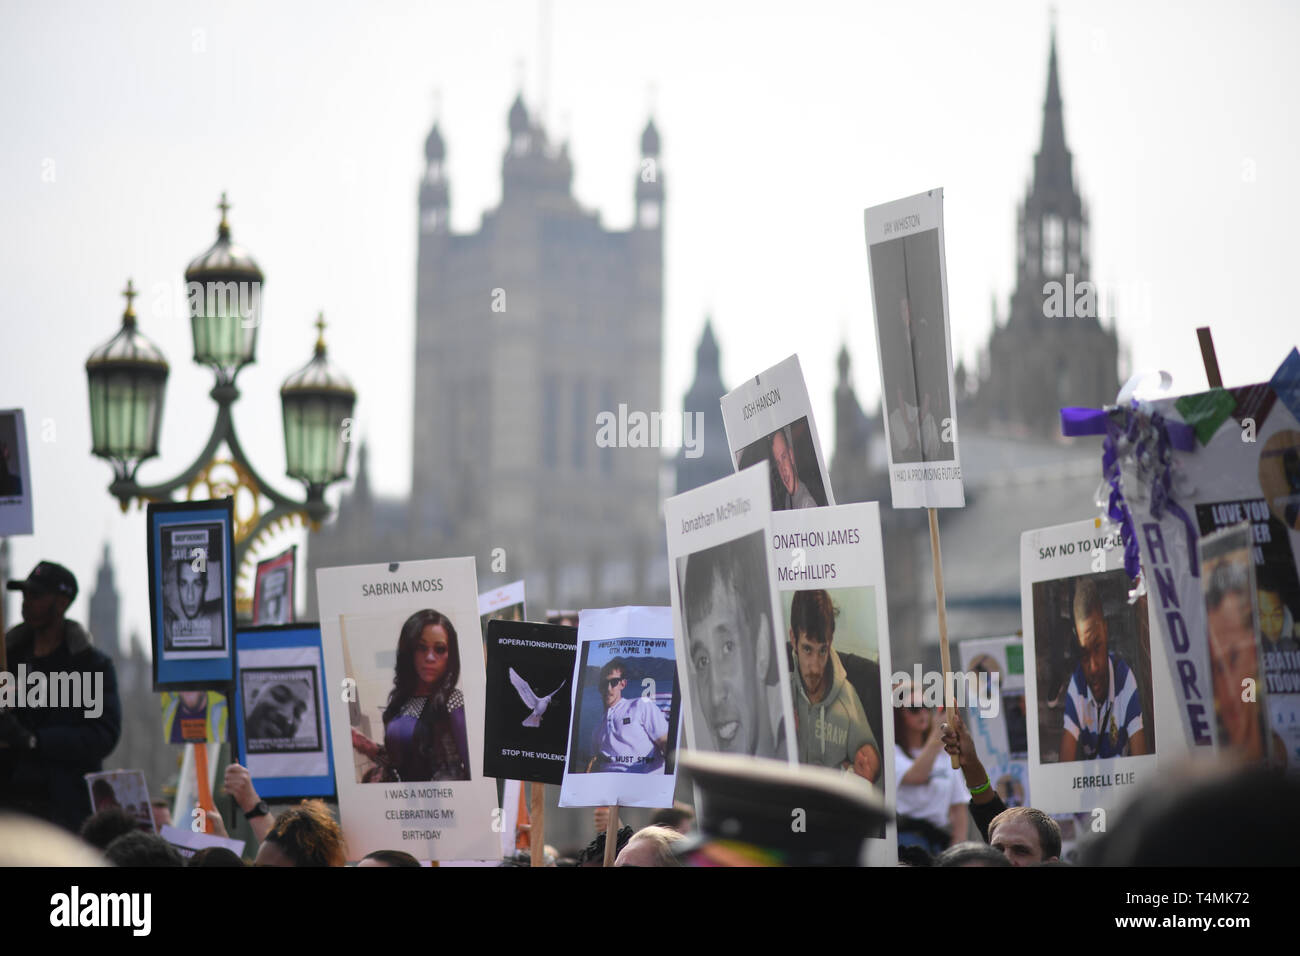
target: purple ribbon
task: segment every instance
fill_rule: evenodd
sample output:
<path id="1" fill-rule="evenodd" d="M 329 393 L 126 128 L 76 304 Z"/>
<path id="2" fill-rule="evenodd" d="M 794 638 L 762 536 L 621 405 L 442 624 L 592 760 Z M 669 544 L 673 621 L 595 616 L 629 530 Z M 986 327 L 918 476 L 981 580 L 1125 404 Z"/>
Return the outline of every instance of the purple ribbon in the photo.
<path id="1" fill-rule="evenodd" d="M 1136 400 L 1127 405 L 1102 409 L 1067 407 L 1060 410 L 1062 434 L 1068 437 L 1104 435 L 1102 460 L 1103 476 L 1111 488 L 1106 511 L 1109 519 L 1119 525 L 1124 548 L 1124 568 L 1131 579 L 1138 579 L 1141 569 L 1139 541 L 1121 488 L 1120 465 L 1120 440 L 1138 461 L 1140 476 L 1151 472 L 1151 513 L 1158 521 L 1166 510 L 1181 520 L 1187 530 L 1192 576 L 1199 576 L 1196 550 L 1197 528 L 1185 511 L 1172 497 L 1172 449 L 1191 451 L 1195 446 L 1195 431 L 1182 422 L 1168 421 L 1159 413 L 1154 413 L 1145 421 Z"/>

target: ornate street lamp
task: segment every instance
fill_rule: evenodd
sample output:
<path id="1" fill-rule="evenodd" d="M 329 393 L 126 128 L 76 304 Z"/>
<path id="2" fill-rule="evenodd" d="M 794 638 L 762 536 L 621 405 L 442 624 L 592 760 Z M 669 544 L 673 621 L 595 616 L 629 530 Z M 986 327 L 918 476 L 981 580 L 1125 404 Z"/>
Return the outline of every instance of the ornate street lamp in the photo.
<path id="1" fill-rule="evenodd" d="M 126 511 L 131 501 L 163 501 L 184 489 L 190 498 L 222 497 L 247 491 L 252 513 L 241 515 L 237 496 L 234 535 L 237 574 L 254 544 L 276 526 L 295 520 L 315 528 L 331 514 L 323 492 L 346 474 L 350 419 L 357 395 L 344 375 L 328 361 L 323 338 L 324 319 L 318 319 L 318 339 L 312 359 L 285 382 L 281 390 L 286 444 L 287 474 L 305 484 L 306 500 L 298 501 L 274 488 L 258 474 L 243 451 L 234 426 L 231 408 L 240 395 L 234 380 L 242 367 L 253 362 L 260 314 L 262 273 L 247 251 L 232 243 L 226 214 L 230 207 L 223 193 L 217 243 L 187 267 L 186 279 L 194 343 L 194 361 L 213 368 L 215 384 L 210 394 L 219 407 L 210 437 L 194 462 L 172 481 L 143 486 L 134 478 L 140 464 L 157 453 L 168 364 L 159 349 L 137 330 L 132 301 L 137 292 L 129 281 L 121 330 L 87 359 L 94 455 L 112 462 L 115 478 L 108 489 Z M 213 470 L 232 469 L 234 480 L 217 478 Z M 228 448 L 229 458 L 216 458 L 222 443 Z"/>

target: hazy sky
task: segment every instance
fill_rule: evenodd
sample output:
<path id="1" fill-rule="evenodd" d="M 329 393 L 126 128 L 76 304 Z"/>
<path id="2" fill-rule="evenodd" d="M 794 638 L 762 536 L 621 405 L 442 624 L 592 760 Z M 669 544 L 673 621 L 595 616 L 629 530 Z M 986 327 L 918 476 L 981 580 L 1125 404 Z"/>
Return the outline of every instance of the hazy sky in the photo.
<path id="1" fill-rule="evenodd" d="M 507 110 L 521 82 L 530 107 L 544 94 L 551 137 L 569 139 L 576 197 L 614 229 L 630 224 L 640 132 L 652 107 L 662 137 L 666 208 L 664 407 L 678 411 L 705 313 L 713 314 L 729 386 L 798 351 L 825 437 L 833 435 L 834 354 L 847 341 L 859 396 L 874 403 L 878 379 L 862 224 L 864 206 L 944 186 L 953 346 L 971 362 L 988 333 L 992 295 L 1004 306 L 1013 279 L 1015 218 L 1040 135 L 1050 17 L 1047 3 L 623 3 L 553 0 L 544 58 L 538 2 L 408 3 L 0 3 L 0 285 L 4 290 L 0 407 L 26 408 L 36 496 L 36 536 L 11 539 L 16 575 L 44 556 L 70 565 L 84 590 L 70 614 L 84 621 L 101 544 L 111 538 L 124 603 L 123 632 L 148 630 L 143 512 L 123 516 L 107 492 L 111 469 L 91 456 L 84 359 L 118 328 L 126 277 L 142 289 L 141 327 L 171 361 L 160 458 L 140 469 L 146 483 L 172 477 L 194 457 L 211 427 L 210 373 L 196 367 L 179 287 L 186 263 L 214 241 L 219 192 L 230 192 L 234 237 L 253 252 L 267 276 L 258 363 L 241 374 L 236 423 L 258 470 L 287 490 L 278 385 L 309 358 L 316 311 L 325 310 L 331 352 L 359 389 L 358 421 L 370 445 L 372 482 L 384 494 L 409 488 L 416 202 L 424 139 L 437 109 L 447 146 L 454 230 L 469 232 L 499 199 Z M 1205 386 L 1193 328 L 1210 323 L 1228 385 L 1266 378 L 1297 339 L 1294 306 L 1282 278 L 1295 266 L 1300 140 L 1295 105 L 1300 7 L 1286 3 L 1057 3 L 1060 82 L 1077 178 L 1091 210 L 1094 279 L 1117 294 L 1120 336 L 1135 366 L 1167 368 L 1181 391 Z"/>

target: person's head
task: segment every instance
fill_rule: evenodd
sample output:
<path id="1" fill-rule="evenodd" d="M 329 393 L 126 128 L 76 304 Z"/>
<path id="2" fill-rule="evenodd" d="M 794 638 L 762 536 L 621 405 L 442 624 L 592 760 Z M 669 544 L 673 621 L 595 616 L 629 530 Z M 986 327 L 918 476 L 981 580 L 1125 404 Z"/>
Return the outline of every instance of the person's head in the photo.
<path id="1" fill-rule="evenodd" d="M 403 625 L 399 637 L 393 689 L 384 719 L 387 724 L 410 697 L 422 694 L 433 694 L 437 703 L 444 704 L 459 680 L 461 667 L 456 629 L 450 620 L 437 610 L 423 609 L 411 615 Z"/>
<path id="2" fill-rule="evenodd" d="M 120 806 L 113 788 L 109 781 L 101 777 L 94 780 L 91 786 L 92 801 L 96 811 Z"/>
<path id="3" fill-rule="evenodd" d="M 578 867 L 603 867 L 606 833 L 601 831 L 596 838 L 579 852 L 576 858 Z M 624 848 L 632 837 L 634 832 L 631 826 L 623 825 L 616 835 L 616 854 Z"/>
<path id="4" fill-rule="evenodd" d="M 395 850 L 376 850 L 368 854 L 358 863 L 358 867 L 411 867 L 420 868 L 420 863 L 413 855 L 405 851 Z"/>
<path id="5" fill-rule="evenodd" d="M 614 657 L 600 669 L 598 686 L 605 709 L 612 707 L 620 700 L 628 679 L 626 663 L 620 658 Z"/>
<path id="6" fill-rule="evenodd" d="M 207 699 L 207 691 L 179 691 L 178 695 L 180 702 L 181 709 L 191 713 L 195 713 L 205 710 Z"/>
<path id="7" fill-rule="evenodd" d="M 166 800 L 151 800 L 151 810 L 156 830 L 159 829 L 164 825 L 170 825 L 172 822 L 170 807 Z"/>
<path id="8" fill-rule="evenodd" d="M 1093 579 L 1085 577 L 1078 582 L 1075 588 L 1072 608 L 1075 633 L 1085 679 L 1095 699 L 1099 701 L 1106 700 L 1110 692 L 1108 633 L 1099 590 Z"/>
<path id="9" fill-rule="evenodd" d="M 962 842 L 948 848 L 939 855 L 933 865 L 937 867 L 1003 867 L 1012 865 L 1006 856 L 987 844 L 976 842 Z"/>
<path id="10" fill-rule="evenodd" d="M 1220 718 L 1227 733 L 1229 746 L 1248 759 L 1262 758 L 1266 753 L 1259 719 L 1262 712 L 1256 703 L 1242 700 L 1243 681 L 1248 678 L 1257 679 L 1259 672 L 1253 625 L 1248 570 L 1242 563 L 1230 560 L 1219 563 L 1210 574 L 1206 588 L 1207 624 L 1214 697 Z"/>
<path id="11" fill-rule="evenodd" d="M 122 835 L 114 839 L 105 849 L 105 857 L 110 864 L 117 867 L 184 867 L 184 861 L 178 852 L 158 835 L 138 830 Z"/>
<path id="12" fill-rule="evenodd" d="M 817 702 L 829 691 L 832 679 L 830 656 L 835 624 L 835 610 L 828 592 L 824 590 L 795 591 L 792 601 L 789 638 L 794 654 L 801 683 L 810 700 Z"/>
<path id="13" fill-rule="evenodd" d="M 784 429 L 779 429 L 772 435 L 772 454 L 776 464 L 781 481 L 787 493 L 794 494 L 798 483 L 798 474 L 791 442 L 787 437 Z"/>
<path id="14" fill-rule="evenodd" d="M 299 724 L 308 707 L 306 695 L 309 691 L 305 683 L 278 681 L 258 688 L 253 698 L 248 720 L 247 731 L 250 736 L 289 739 L 297 735 Z"/>
<path id="15" fill-rule="evenodd" d="M 186 863 L 187 868 L 218 868 L 241 867 L 245 866 L 243 859 L 231 850 L 225 847 L 207 847 L 197 851 Z"/>
<path id="16" fill-rule="evenodd" d="M 334 819 L 325 803 L 319 800 L 304 800 L 297 806 L 279 814 L 271 830 L 264 839 L 255 861 L 257 866 L 298 867 L 338 867 L 346 865 L 346 854 L 341 827 Z"/>
<path id="17" fill-rule="evenodd" d="M 187 618 L 193 619 L 199 615 L 207 588 L 207 570 L 205 565 L 202 570 L 196 570 L 190 562 L 182 559 L 175 563 L 178 593 L 181 609 Z"/>
<path id="18" fill-rule="evenodd" d="M 616 867 L 630 866 L 637 867 L 673 867 L 681 865 L 673 851 L 673 845 L 685 838 L 682 833 L 670 827 L 652 825 L 637 831 L 618 854 L 614 863 Z"/>
<path id="19" fill-rule="evenodd" d="M 1280 594 L 1275 588 L 1266 587 L 1262 579 L 1257 589 L 1257 597 L 1261 636 L 1271 644 L 1277 644 L 1282 638 L 1286 615 L 1286 609 Z"/>
<path id="20" fill-rule="evenodd" d="M 102 851 L 91 846 L 63 827 L 44 820 L 0 808 L 0 868 L 23 867 L 79 867 L 98 868 L 108 866 Z"/>
<path id="21" fill-rule="evenodd" d="M 685 608 L 688 659 L 705 730 L 720 751 L 753 754 L 774 745 L 761 698 L 772 656 L 772 635 L 766 583 L 767 575 L 764 535 L 757 533 L 688 556 L 682 589 Z"/>
<path id="22" fill-rule="evenodd" d="M 1039 810 L 1029 807 L 1015 807 L 1006 810 L 994 817 L 988 827 L 990 847 L 1004 855 L 1013 866 L 1026 866 L 1057 861 L 1061 851 L 1061 835 L 1059 826 L 1051 817 Z"/>
<path id="23" fill-rule="evenodd" d="M 1300 783 L 1291 772 L 1258 766 L 1244 767 L 1230 761 L 1193 761 L 1162 763 L 1160 773 L 1135 795 L 1122 814 L 1098 837 L 1081 845 L 1082 865 L 1104 867 L 1293 867 L 1300 856 L 1300 826 L 1293 810 L 1300 802 Z"/>
<path id="24" fill-rule="evenodd" d="M 914 686 L 910 680 L 903 680 L 901 692 L 896 688 L 890 699 L 896 702 L 901 699 L 904 704 L 894 707 L 895 740 L 910 756 L 922 746 L 931 729 L 931 724 L 934 716 L 930 708 L 924 706 L 922 688 Z"/>
<path id="25" fill-rule="evenodd" d="M 105 850 L 117 837 L 139 830 L 139 823 L 133 815 L 121 807 L 111 806 L 95 813 L 85 820 L 80 829 L 80 837 L 96 849 Z"/>
<path id="26" fill-rule="evenodd" d="M 60 625 L 78 590 L 76 579 L 68 569 L 52 562 L 40 561 L 24 581 L 9 581 L 6 586 L 8 590 L 19 590 L 23 592 L 22 615 L 24 622 L 34 629 L 41 630 Z"/>
<path id="27" fill-rule="evenodd" d="M 656 810 L 651 816 L 650 822 L 652 826 L 658 826 L 671 828 L 683 834 L 687 834 L 691 831 L 695 816 L 694 811 L 687 804 L 677 803 L 674 807 Z"/>

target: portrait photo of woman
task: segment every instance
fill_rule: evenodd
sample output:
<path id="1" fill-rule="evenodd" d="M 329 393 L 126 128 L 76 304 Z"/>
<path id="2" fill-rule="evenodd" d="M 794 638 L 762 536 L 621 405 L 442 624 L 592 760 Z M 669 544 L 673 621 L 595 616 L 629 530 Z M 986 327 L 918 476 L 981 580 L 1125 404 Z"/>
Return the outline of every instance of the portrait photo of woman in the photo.
<path id="1" fill-rule="evenodd" d="M 398 642 L 393 686 L 382 716 L 385 737 L 381 745 L 353 728 L 352 737 L 353 748 L 376 764 L 367 770 L 361 782 L 470 780 L 470 760 L 463 695 L 458 686 L 461 669 L 457 632 L 449 618 L 435 610 L 426 609 L 415 612 L 402 626 Z"/>

